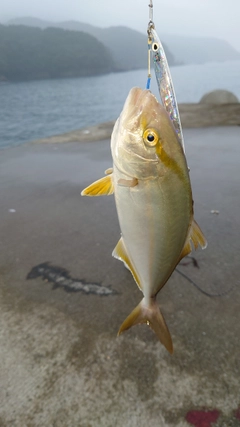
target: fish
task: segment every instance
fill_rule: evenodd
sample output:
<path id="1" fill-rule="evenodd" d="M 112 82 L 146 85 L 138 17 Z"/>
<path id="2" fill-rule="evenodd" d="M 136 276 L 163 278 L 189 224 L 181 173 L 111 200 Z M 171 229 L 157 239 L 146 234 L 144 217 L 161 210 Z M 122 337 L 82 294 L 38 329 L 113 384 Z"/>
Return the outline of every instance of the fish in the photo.
<path id="1" fill-rule="evenodd" d="M 117 212 L 121 231 L 121 237 L 112 253 L 114 257 L 122 261 L 129 270 L 143 295 L 142 300 L 127 317 L 119 328 L 118 335 L 135 325 L 145 323 L 151 327 L 156 334 L 159 340 L 172 355 L 173 351 L 172 339 L 166 323 L 156 299 L 157 295 L 166 283 L 182 258 L 191 253 L 193 248 L 206 247 L 207 242 L 200 228 L 194 218 L 192 193 L 189 172 L 183 148 L 179 141 L 176 131 L 166 111 L 150 90 L 135 87 L 130 90 L 121 113 L 114 126 L 111 139 L 111 150 L 113 161 L 113 167 L 107 170 L 104 177 L 98 180 L 83 190 L 81 194 L 85 196 L 97 196 L 114 194 Z"/>

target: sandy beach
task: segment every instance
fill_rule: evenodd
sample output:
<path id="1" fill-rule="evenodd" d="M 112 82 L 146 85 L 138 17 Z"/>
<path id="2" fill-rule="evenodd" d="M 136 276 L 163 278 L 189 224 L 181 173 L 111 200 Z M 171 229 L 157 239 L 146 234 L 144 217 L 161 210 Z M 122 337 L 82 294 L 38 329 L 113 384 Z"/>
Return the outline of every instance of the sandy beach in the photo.
<path id="1" fill-rule="evenodd" d="M 172 335 L 175 353 L 170 356 L 146 325 L 136 326 L 117 339 L 116 335 L 120 324 L 141 299 L 141 294 L 131 276 L 122 264 L 110 256 L 120 234 L 113 197 L 85 198 L 79 194 L 86 185 L 103 176 L 105 170 L 112 165 L 108 137 L 88 144 L 88 133 L 69 141 L 47 140 L 48 144 L 28 144 L 1 151 L 0 162 L 0 245 L 0 427 L 144 427 L 180 427 L 197 426 L 236 427 L 240 425 L 240 345 L 239 332 L 240 318 L 239 259 L 240 199 L 239 194 L 240 172 L 240 126 L 223 127 L 190 128 L 184 131 L 187 157 L 191 172 L 196 218 L 208 240 L 208 249 L 194 253 L 199 269 L 190 262 L 179 267 L 180 271 L 194 281 L 203 291 L 216 295 L 230 292 L 225 295 L 209 297 L 200 292 L 176 271 L 157 297 Z"/>

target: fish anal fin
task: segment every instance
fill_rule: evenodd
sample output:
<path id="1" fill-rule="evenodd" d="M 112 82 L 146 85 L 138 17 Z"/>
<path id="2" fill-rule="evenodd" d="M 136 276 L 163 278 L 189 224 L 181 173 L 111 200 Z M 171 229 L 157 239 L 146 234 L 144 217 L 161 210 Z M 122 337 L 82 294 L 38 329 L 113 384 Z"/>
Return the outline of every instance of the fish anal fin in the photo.
<path id="1" fill-rule="evenodd" d="M 173 346 L 171 336 L 163 316 L 161 313 L 155 297 L 150 299 L 150 303 L 146 305 L 144 298 L 140 303 L 130 314 L 125 320 L 122 324 L 119 330 L 118 335 L 119 335 L 124 331 L 130 328 L 135 325 L 145 323 L 151 327 L 156 334 L 159 340 L 172 355 L 173 351 Z"/>
<path id="2" fill-rule="evenodd" d="M 131 272 L 135 281 L 140 289 L 142 289 L 141 286 L 140 281 L 136 272 L 129 257 L 122 237 L 121 237 L 117 244 L 112 253 L 112 256 L 122 261 L 125 265 Z"/>
<path id="3" fill-rule="evenodd" d="M 185 244 L 180 256 L 179 261 L 185 257 L 185 256 L 189 255 L 192 251 L 192 247 L 189 238 Z"/>
<path id="4" fill-rule="evenodd" d="M 192 252 L 192 247 L 191 242 L 196 250 L 199 246 L 204 250 L 207 246 L 207 241 L 200 228 L 196 221 L 193 219 L 189 234 L 186 241 L 183 249 L 179 258 L 179 261 Z"/>
<path id="5" fill-rule="evenodd" d="M 195 248 L 196 249 L 199 247 L 197 246 L 201 246 L 202 249 L 205 249 L 207 246 L 207 241 L 204 235 L 196 221 L 193 218 L 190 235 L 191 241 L 192 241 Z"/>
<path id="6" fill-rule="evenodd" d="M 110 195 L 114 193 L 114 185 L 113 183 L 112 174 L 108 174 L 108 175 L 96 181 L 89 186 L 84 189 L 81 193 L 82 196 L 95 196 Z"/>

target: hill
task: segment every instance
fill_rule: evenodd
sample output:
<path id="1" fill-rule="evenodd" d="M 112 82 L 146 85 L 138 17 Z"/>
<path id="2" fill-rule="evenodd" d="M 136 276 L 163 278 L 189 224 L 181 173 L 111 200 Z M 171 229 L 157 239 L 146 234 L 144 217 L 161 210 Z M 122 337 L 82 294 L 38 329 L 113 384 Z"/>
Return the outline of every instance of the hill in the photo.
<path id="1" fill-rule="evenodd" d="M 146 68 L 147 56 L 146 52 L 147 46 L 147 35 L 126 27 L 120 26 L 116 27 L 102 28 L 97 27 L 77 21 L 68 21 L 55 23 L 41 20 L 36 18 L 20 18 L 7 22 L 11 25 L 21 24 L 41 28 L 56 27 L 76 31 L 82 31 L 95 37 L 109 49 L 116 65 L 119 70 L 130 70 Z M 164 48 L 168 59 L 169 65 L 177 65 L 173 55 L 169 50 L 165 43 L 163 43 Z"/>
<path id="2" fill-rule="evenodd" d="M 46 28 L 50 26 L 63 28 L 71 30 L 86 32 L 94 36 L 110 49 L 116 63 L 126 69 L 145 68 L 146 64 L 146 35 L 125 27 L 112 27 L 104 29 L 76 21 L 70 21 L 55 23 L 45 21 L 35 18 L 25 17 L 9 21 L 10 24 L 21 24 Z M 192 64 L 190 63 L 201 64 L 208 62 L 223 62 L 229 60 L 240 60 L 240 53 L 230 45 L 227 41 L 215 38 L 207 37 L 195 37 L 166 34 L 160 34 L 161 39 L 165 42 L 164 46 L 168 60 L 170 65 L 175 65 L 179 63 Z"/>
<path id="3" fill-rule="evenodd" d="M 57 28 L 50 28 L 42 29 L 23 26 L 8 26 L 0 25 L 0 75 L 1 79 L 12 80 L 24 80 L 50 78 L 73 77 L 102 74 L 110 72 L 115 70 L 115 65 L 110 53 L 104 45 L 92 36 L 83 32 L 75 31 L 69 31 Z"/>
<path id="4" fill-rule="evenodd" d="M 191 37 L 175 35 L 165 34 L 163 37 L 170 49 L 174 54 L 177 61 L 182 61 L 186 64 L 200 64 L 208 62 L 223 62 L 229 60 L 240 60 L 240 52 L 233 48 L 227 41 L 215 38 L 205 37 Z"/>
<path id="5" fill-rule="evenodd" d="M 84 31 L 94 36 L 104 44 L 110 51 L 118 68 L 125 70 L 130 70 L 135 69 L 146 68 L 147 34 L 144 34 L 124 26 L 111 27 L 103 29 L 79 22 L 75 21 L 68 21 L 55 24 L 62 28 L 78 30 L 79 31 Z M 173 54 L 169 50 L 165 43 L 162 43 L 170 65 L 176 65 Z"/>

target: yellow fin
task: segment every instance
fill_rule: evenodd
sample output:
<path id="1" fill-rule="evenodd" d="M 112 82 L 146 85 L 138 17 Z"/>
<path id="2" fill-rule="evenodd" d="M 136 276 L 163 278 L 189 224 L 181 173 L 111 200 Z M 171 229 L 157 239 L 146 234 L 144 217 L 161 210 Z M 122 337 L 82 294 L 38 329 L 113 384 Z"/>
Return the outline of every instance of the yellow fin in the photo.
<path id="1" fill-rule="evenodd" d="M 118 336 L 124 331 L 130 328 L 135 325 L 145 323 L 149 325 L 153 329 L 157 336 L 160 341 L 171 354 L 173 353 L 173 348 L 171 336 L 168 329 L 163 316 L 161 313 L 158 305 L 155 298 L 151 298 L 150 302 L 147 306 L 144 298 L 136 308 L 135 308 L 125 320 L 119 329 Z"/>
<path id="2" fill-rule="evenodd" d="M 183 258 L 188 255 L 192 252 L 192 247 L 191 242 L 193 243 L 195 250 L 196 250 L 200 245 L 203 250 L 207 247 L 207 241 L 196 221 L 193 219 L 189 234 L 182 251 L 180 256 L 179 261 Z"/>
<path id="3" fill-rule="evenodd" d="M 199 226 L 195 220 L 193 220 L 191 228 L 190 237 L 192 241 L 195 248 L 196 250 L 200 244 L 202 249 L 205 249 L 207 246 L 207 241 L 204 235 Z"/>
<path id="4" fill-rule="evenodd" d="M 112 174 L 108 174 L 108 175 L 96 181 L 82 191 L 81 194 L 83 196 L 96 196 L 109 195 L 114 193 L 114 186 L 112 176 Z"/>
<path id="5" fill-rule="evenodd" d="M 185 244 L 180 256 L 179 261 L 183 258 L 188 255 L 192 252 L 192 248 L 189 238 L 188 238 L 187 242 Z"/>
<path id="6" fill-rule="evenodd" d="M 127 253 L 127 251 L 124 244 L 123 238 L 121 237 L 117 244 L 112 253 L 112 256 L 122 261 L 125 265 L 131 272 L 139 288 L 142 290 L 138 276 L 131 262 Z"/>

